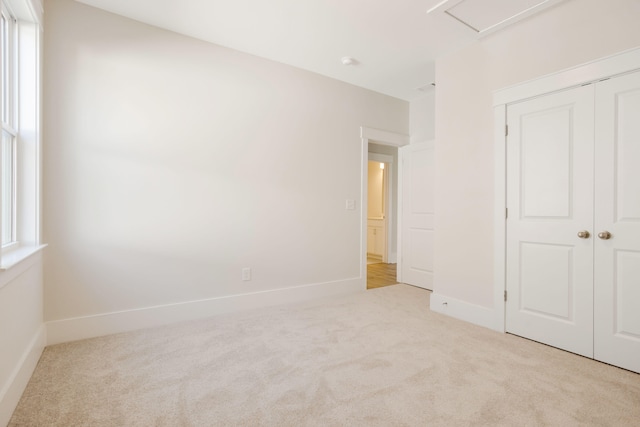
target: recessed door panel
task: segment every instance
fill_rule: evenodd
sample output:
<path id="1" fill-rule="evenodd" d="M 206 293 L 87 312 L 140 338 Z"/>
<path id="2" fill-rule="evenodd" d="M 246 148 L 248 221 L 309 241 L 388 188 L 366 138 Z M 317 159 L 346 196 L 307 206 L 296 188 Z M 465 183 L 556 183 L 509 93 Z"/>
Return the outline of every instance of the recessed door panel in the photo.
<path id="1" fill-rule="evenodd" d="M 526 114 L 521 117 L 520 129 L 521 159 L 522 170 L 521 209 L 524 218 L 570 218 L 572 162 L 571 156 L 573 143 L 572 132 L 572 120 L 573 112 L 571 106 L 563 106 L 545 111 Z"/>
<path id="2" fill-rule="evenodd" d="M 433 214 L 434 210 L 434 182 L 433 149 L 424 148 L 422 149 L 414 149 L 412 155 L 405 157 L 405 165 L 408 178 L 412 183 L 420 183 L 423 185 L 414 185 L 410 186 L 411 195 L 409 199 L 411 206 L 411 212 L 418 214 Z"/>
<path id="3" fill-rule="evenodd" d="M 615 183 L 616 203 L 616 215 L 617 221 L 640 221 L 640 167 L 640 89 L 636 89 L 615 94 L 615 107 L 614 117 L 617 134 L 613 140 L 616 159 L 615 171 L 616 179 Z"/>
<path id="4" fill-rule="evenodd" d="M 420 254 L 425 256 L 411 256 L 409 260 L 409 268 L 430 273 L 433 271 L 433 247 L 434 243 L 433 238 L 433 231 L 429 230 L 413 229 L 410 234 L 410 240 L 409 244 L 411 249 L 410 254 Z"/>
<path id="5" fill-rule="evenodd" d="M 639 308 L 640 294 L 640 251 L 615 251 L 615 274 L 613 280 L 614 308 L 613 306 L 614 328 L 613 333 L 627 339 L 636 340 L 640 340 L 640 312 Z"/>
<path id="6" fill-rule="evenodd" d="M 573 277 L 573 248 L 569 246 L 534 243 L 522 243 L 520 251 L 520 311 L 557 320 L 572 321 L 573 315 L 573 299 L 572 295 L 574 290 Z"/>

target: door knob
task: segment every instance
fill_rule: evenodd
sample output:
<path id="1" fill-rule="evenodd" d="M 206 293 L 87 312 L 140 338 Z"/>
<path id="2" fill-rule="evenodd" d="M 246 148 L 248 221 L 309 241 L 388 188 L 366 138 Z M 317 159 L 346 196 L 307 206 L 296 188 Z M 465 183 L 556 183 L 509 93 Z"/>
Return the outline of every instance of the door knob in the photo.
<path id="1" fill-rule="evenodd" d="M 603 232 L 598 233 L 598 237 L 603 240 L 607 240 L 611 238 L 612 237 L 611 233 L 607 231 L 603 231 Z"/>
<path id="2" fill-rule="evenodd" d="M 581 230 L 583 231 L 579 231 L 577 234 L 578 237 L 583 239 L 587 239 L 591 236 L 590 235 L 589 231 L 585 230 Z"/>

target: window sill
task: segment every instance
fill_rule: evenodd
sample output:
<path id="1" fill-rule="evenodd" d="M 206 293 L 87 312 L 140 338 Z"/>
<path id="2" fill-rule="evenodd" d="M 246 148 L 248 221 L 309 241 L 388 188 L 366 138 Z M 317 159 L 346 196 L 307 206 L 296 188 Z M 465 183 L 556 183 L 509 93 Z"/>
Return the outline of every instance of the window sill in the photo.
<path id="1" fill-rule="evenodd" d="M 38 253 L 48 245 L 44 244 L 42 245 L 28 246 L 24 246 L 14 249 L 2 254 L 0 265 L 0 271 L 6 271 L 19 264 L 23 261 Z"/>

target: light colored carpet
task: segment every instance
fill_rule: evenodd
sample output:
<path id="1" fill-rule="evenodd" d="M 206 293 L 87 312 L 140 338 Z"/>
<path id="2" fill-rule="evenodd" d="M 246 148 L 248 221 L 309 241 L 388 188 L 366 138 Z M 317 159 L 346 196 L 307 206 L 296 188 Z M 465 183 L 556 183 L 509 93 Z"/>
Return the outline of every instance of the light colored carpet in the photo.
<path id="1" fill-rule="evenodd" d="M 395 285 L 336 299 L 216 317 L 200 321 L 47 347 L 11 421 L 10 426 L 453 426 L 571 426 L 575 425 L 614 426 L 640 426 L 640 375 L 519 338 L 478 327 L 428 311 L 429 292 L 404 285 Z"/>

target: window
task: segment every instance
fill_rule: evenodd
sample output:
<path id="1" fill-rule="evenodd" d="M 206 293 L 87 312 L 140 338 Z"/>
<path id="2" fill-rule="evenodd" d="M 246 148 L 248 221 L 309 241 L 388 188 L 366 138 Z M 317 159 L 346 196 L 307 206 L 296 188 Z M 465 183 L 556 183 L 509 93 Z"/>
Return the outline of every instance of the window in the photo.
<path id="1" fill-rule="evenodd" d="M 1 194 L 2 194 L 1 201 L 2 205 L 1 220 L 2 227 L 1 231 L 2 247 L 5 248 L 16 243 L 15 234 L 15 159 L 15 144 L 16 136 L 3 128 L 2 135 L 2 143 L 0 157 L 2 160 L 2 176 L 0 179 L 2 183 Z"/>
<path id="2" fill-rule="evenodd" d="M 43 9 L 41 0 L 0 0 L 1 10 L 0 35 L 1 82 L 0 87 L 0 104 L 2 124 L 0 146 L 0 272 L 9 269 L 42 248 L 40 241 L 40 113 L 40 49 L 42 38 L 41 26 Z M 0 288 L 3 282 L 0 273 Z"/>
<path id="3" fill-rule="evenodd" d="M 2 83 L 2 137 L 0 149 L 0 191 L 1 195 L 0 228 L 0 236 L 3 249 L 16 244 L 15 227 L 15 209 L 16 205 L 15 182 L 15 161 L 17 132 L 16 117 L 17 113 L 16 102 L 16 70 L 17 66 L 16 45 L 16 20 L 9 12 L 4 3 L 2 6 L 1 27 L 0 31 L 2 59 L 1 77 Z"/>

